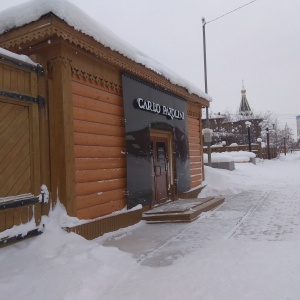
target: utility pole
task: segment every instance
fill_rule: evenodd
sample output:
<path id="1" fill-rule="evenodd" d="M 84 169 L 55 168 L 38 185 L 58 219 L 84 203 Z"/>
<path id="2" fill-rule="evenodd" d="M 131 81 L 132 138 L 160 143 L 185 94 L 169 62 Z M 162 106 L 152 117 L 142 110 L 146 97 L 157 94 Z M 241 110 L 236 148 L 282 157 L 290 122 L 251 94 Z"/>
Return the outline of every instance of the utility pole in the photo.
<path id="1" fill-rule="evenodd" d="M 269 133 L 269 128 L 266 128 L 267 138 L 267 149 L 268 159 L 270 160 L 271 159 L 270 152 L 270 148 Z"/>
<path id="2" fill-rule="evenodd" d="M 205 88 L 205 93 L 208 94 L 207 75 L 207 70 L 206 51 L 206 42 L 205 27 L 206 23 L 205 18 L 202 18 L 203 39 L 203 46 L 204 64 L 204 70 Z M 209 142 L 207 142 L 207 147 L 208 161 L 208 165 L 211 166 L 211 143 Z M 208 107 L 206 107 L 206 128 L 210 129 L 209 118 L 209 114 Z"/>
<path id="3" fill-rule="evenodd" d="M 205 87 L 205 93 L 208 94 L 207 79 L 207 72 L 206 53 L 206 42 L 205 29 L 205 25 L 211 22 L 213 22 L 230 14 L 237 11 L 238 10 L 243 8 L 244 7 L 253 3 L 258 0 L 253 0 L 241 6 L 218 17 L 214 19 L 207 22 L 206 23 L 205 18 L 202 18 L 203 39 L 203 45 L 204 63 L 204 67 Z M 207 142 L 207 143 L 208 165 L 211 166 L 211 142 Z M 208 107 L 206 107 L 206 126 L 208 130 L 210 126 L 209 122 L 209 118 Z"/>

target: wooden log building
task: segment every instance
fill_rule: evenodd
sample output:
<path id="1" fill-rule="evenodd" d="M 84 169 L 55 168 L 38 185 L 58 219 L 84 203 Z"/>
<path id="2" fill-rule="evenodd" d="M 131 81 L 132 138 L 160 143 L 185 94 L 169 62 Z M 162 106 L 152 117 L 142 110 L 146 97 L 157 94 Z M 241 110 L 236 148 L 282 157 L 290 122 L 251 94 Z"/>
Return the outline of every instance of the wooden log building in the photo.
<path id="1" fill-rule="evenodd" d="M 207 98 L 191 94 L 183 87 L 173 84 L 163 76 L 107 47 L 92 37 L 77 30 L 50 11 L 38 19 L 22 26 L 8 30 L 0 35 L 0 47 L 18 54 L 25 54 L 38 64 L 30 68 L 27 64 L 1 54 L 0 72 L 0 232 L 31 219 L 34 213 L 37 226 L 42 214 L 47 214 L 59 200 L 65 207 L 69 216 L 91 220 L 86 224 L 70 229 L 90 239 L 110 231 L 136 223 L 140 220 L 142 211 L 163 202 L 189 196 L 194 197 L 199 193 L 197 189 L 203 179 L 201 109 L 209 105 Z M 42 184 L 49 190 L 49 202 L 42 202 L 40 198 Z"/>

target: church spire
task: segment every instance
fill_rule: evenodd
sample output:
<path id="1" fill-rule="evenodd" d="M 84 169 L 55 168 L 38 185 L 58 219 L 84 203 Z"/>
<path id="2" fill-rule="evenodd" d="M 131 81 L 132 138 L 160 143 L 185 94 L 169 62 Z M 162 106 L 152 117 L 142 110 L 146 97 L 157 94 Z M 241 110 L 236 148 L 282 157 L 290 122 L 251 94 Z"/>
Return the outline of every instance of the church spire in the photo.
<path id="1" fill-rule="evenodd" d="M 244 81 L 242 81 L 242 87 L 241 94 L 242 92 L 242 97 L 239 109 L 239 113 L 242 115 L 249 116 L 247 115 L 252 115 L 252 112 L 246 96 L 246 89 L 244 87 Z"/>

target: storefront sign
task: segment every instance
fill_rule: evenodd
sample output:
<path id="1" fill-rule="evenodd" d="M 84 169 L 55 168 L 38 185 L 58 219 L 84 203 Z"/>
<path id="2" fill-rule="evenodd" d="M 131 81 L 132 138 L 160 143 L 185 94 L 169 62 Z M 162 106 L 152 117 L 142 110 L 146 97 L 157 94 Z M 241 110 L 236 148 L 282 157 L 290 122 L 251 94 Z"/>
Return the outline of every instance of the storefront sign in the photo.
<path id="1" fill-rule="evenodd" d="M 150 135 L 156 130 L 170 136 L 174 147 L 172 154 L 173 170 L 173 179 L 176 184 L 177 194 L 182 194 L 190 189 L 190 166 L 187 117 L 187 101 L 169 92 L 140 79 L 129 74 L 122 73 L 122 88 L 124 109 L 126 140 L 126 158 L 127 206 L 129 209 L 139 204 L 151 206 L 153 199 L 153 165 Z"/>
<path id="2" fill-rule="evenodd" d="M 164 115 L 172 119 L 184 120 L 184 112 L 182 112 L 173 108 L 158 104 L 159 103 L 152 102 L 148 100 L 148 101 L 142 98 L 137 98 L 136 101 L 138 108 L 144 110 L 155 113 Z"/>

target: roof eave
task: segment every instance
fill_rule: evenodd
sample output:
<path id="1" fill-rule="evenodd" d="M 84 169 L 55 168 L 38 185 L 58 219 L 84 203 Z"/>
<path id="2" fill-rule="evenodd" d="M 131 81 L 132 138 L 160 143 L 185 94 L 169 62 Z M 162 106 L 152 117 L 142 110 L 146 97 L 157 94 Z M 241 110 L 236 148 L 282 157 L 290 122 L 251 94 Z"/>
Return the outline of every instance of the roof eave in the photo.
<path id="1" fill-rule="evenodd" d="M 110 49 L 94 39 L 94 38 L 83 33 L 77 30 L 51 12 L 49 12 L 37 20 L 17 28 L 13 28 L 0 35 L 0 46 L 8 50 L 19 54 L 23 54 L 24 50 L 51 38 L 52 37 L 59 37 L 83 49 L 101 59 L 117 67 L 122 71 L 127 72 L 160 87 L 189 101 L 200 104 L 203 107 L 209 107 L 210 102 L 207 100 L 195 94 L 190 94 L 187 89 L 181 86 L 171 83 L 168 79 L 139 63 L 135 62 L 119 53 Z"/>

